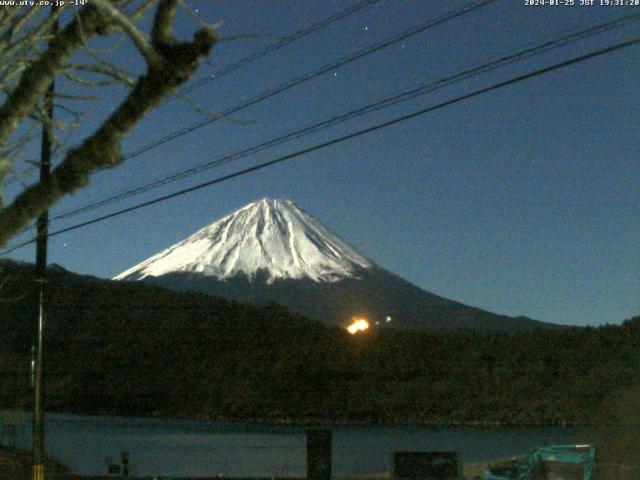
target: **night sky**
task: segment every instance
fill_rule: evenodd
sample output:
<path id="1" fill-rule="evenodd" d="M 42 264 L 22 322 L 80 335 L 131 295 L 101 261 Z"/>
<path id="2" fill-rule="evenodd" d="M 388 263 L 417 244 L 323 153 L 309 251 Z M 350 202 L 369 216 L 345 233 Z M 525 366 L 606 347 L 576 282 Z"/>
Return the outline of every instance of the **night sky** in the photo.
<path id="1" fill-rule="evenodd" d="M 640 312 L 640 204 L 637 199 L 640 188 L 640 46 L 632 46 L 426 114 L 278 165 L 50 239 L 49 260 L 75 272 L 109 278 L 240 207 L 266 196 L 291 199 L 375 262 L 433 293 L 501 314 L 520 315 L 563 324 L 591 325 L 618 323 Z M 237 151 L 509 54 L 625 15 L 640 14 L 640 6 L 579 6 L 527 6 L 524 0 L 499 0 L 327 73 L 127 161 L 123 166 L 94 174 L 88 187 L 55 206 L 52 216 Z M 184 95 L 202 110 L 219 113 L 260 94 L 470 2 L 437 0 L 409 1 L 383 0 Z M 636 22 L 436 91 L 90 212 L 51 223 L 53 231 L 359 130 L 579 55 L 638 37 L 640 30 Z M 197 82 L 252 53 L 352 5 L 355 1 L 191 1 L 194 16 L 182 10 L 177 30 L 183 38 L 198 27 L 195 16 L 209 22 L 222 22 L 219 31 L 223 40 L 193 78 Z M 147 117 L 126 140 L 123 151 L 128 152 L 206 117 L 185 101 L 171 101 Z M 124 94 L 122 86 L 102 92 L 102 100 L 78 106 L 87 112 L 69 144 L 90 132 Z M 127 42 L 116 51 L 103 53 L 128 68 L 140 71 L 140 57 Z M 12 253 L 9 257 L 33 262 L 33 246 Z M 58 87 L 69 93 L 84 91 L 61 80 Z M 97 40 L 95 47 L 113 46 L 113 41 Z M 26 239 L 29 232 L 11 243 Z"/>

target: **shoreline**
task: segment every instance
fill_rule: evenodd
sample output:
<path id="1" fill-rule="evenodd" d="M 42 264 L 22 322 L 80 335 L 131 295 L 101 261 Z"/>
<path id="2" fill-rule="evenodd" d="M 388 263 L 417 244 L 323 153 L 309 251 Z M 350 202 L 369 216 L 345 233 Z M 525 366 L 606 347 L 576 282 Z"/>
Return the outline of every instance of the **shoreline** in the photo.
<path id="1" fill-rule="evenodd" d="M 587 422 L 553 421 L 526 423 L 480 420 L 436 420 L 402 419 L 390 421 L 383 421 L 368 419 L 327 419 L 311 417 L 298 418 L 294 417 L 236 417 L 197 415 L 172 415 L 161 412 L 154 412 L 146 414 L 127 414 L 106 412 L 63 411 L 51 410 L 44 414 L 77 416 L 127 420 L 144 420 L 198 422 L 207 422 L 234 425 L 243 425 L 261 427 L 269 427 L 298 428 L 302 427 L 319 428 L 374 427 L 385 428 L 423 428 L 446 429 L 471 428 L 493 429 L 514 428 L 589 428 L 594 426 Z M 0 410 L 4 412 L 15 411 L 22 411 L 17 409 L 4 408 Z M 22 410 L 24 416 L 31 416 L 31 411 Z"/>

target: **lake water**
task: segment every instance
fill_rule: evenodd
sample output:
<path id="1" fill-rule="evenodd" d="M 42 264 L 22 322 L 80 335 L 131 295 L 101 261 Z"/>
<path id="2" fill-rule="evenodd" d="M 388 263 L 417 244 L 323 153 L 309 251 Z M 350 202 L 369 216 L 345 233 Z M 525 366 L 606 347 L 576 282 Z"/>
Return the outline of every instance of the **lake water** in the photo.
<path id="1" fill-rule="evenodd" d="M 239 477 L 306 476 L 306 439 L 303 428 L 197 421 L 99 417 L 58 414 L 47 414 L 46 419 L 46 452 L 81 475 L 107 474 L 105 458 L 110 457 L 119 462 L 121 450 L 130 451 L 131 474 L 143 476 L 234 476 Z M 533 447 L 555 443 L 587 443 L 592 441 L 584 430 L 568 428 L 455 428 L 393 427 L 335 427 L 333 431 L 333 472 L 335 476 L 362 475 L 388 471 L 391 453 L 397 451 L 456 450 L 461 463 L 507 457 L 525 452 Z M 24 430 L 18 434 L 18 446 L 29 447 L 31 440 L 30 415 L 26 415 Z M 8 412 L 0 412 L 2 423 L 7 418 Z"/>

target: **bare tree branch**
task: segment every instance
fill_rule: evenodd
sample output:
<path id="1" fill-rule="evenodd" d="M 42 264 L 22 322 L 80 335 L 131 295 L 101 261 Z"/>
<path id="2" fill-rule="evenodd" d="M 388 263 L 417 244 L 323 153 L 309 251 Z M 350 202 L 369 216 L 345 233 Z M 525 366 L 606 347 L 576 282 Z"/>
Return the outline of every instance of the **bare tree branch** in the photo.
<path id="1" fill-rule="evenodd" d="M 13 133 L 22 119 L 29 114 L 33 107 L 44 93 L 53 79 L 64 67 L 73 53 L 83 46 L 84 38 L 100 32 L 106 33 L 112 26 L 104 20 L 104 16 L 92 6 L 83 7 L 77 18 L 52 39 L 49 49 L 37 60 L 28 67 L 22 75 L 18 84 L 6 101 L 0 108 L 0 148 L 5 144 L 7 140 Z"/>
<path id="2" fill-rule="evenodd" d="M 130 16 L 130 17 L 133 21 L 137 21 L 138 20 L 155 4 L 157 0 L 147 0 L 141 4 Z"/>
<path id="3" fill-rule="evenodd" d="M 208 55 L 218 38 L 213 28 L 205 27 L 198 31 L 191 42 L 179 42 L 171 35 L 177 0 L 159 0 L 150 41 L 158 60 L 148 61 L 147 72 L 139 78 L 126 98 L 98 129 L 79 146 L 69 151 L 64 159 L 52 172 L 50 177 L 23 190 L 10 204 L 0 211 L 0 246 L 4 245 L 10 237 L 20 231 L 32 220 L 66 194 L 86 185 L 90 174 L 95 170 L 116 165 L 123 161 L 120 145 L 121 140 L 145 115 L 191 76 L 199 64 L 200 60 Z M 53 77 L 63 71 L 72 53 L 82 45 L 85 37 L 123 27 L 113 16 L 99 14 L 99 10 L 95 8 L 84 8 L 78 18 L 53 39 L 51 48 L 25 70 L 18 85 L 0 110 L 0 145 L 4 144 L 18 124 L 35 105 Z"/>
<path id="4" fill-rule="evenodd" d="M 57 98 L 74 101 L 93 101 L 98 100 L 101 98 L 97 96 L 79 95 L 67 95 L 69 94 L 56 93 L 55 96 Z"/>
<path id="5" fill-rule="evenodd" d="M 155 48 L 160 51 L 175 42 L 172 33 L 178 2 L 178 0 L 160 0 L 154 21 L 152 31 L 152 42 Z"/>
<path id="6" fill-rule="evenodd" d="M 29 33 L 20 39 L 12 43 L 10 42 L 13 32 L 7 30 L 2 36 L 3 40 L 0 43 L 0 53 L 6 59 L 16 58 L 17 55 L 27 49 L 34 47 L 38 39 L 44 37 L 51 27 L 58 19 L 62 10 L 58 9 L 53 14 L 46 17 L 37 27 L 32 29 Z M 3 82 L 0 76 L 0 84 Z"/>
<path id="7" fill-rule="evenodd" d="M 133 22 L 108 0 L 92 0 L 93 4 L 106 15 L 108 15 L 132 40 L 149 65 L 161 62 L 161 58 L 147 39 L 143 32 L 138 29 Z"/>
<path id="8" fill-rule="evenodd" d="M 131 74 L 123 69 L 110 65 L 81 64 L 77 65 L 70 65 L 69 68 L 75 70 L 99 74 L 113 79 L 114 83 L 121 83 L 131 87 L 135 85 L 135 80 Z"/>
<path id="9" fill-rule="evenodd" d="M 89 87 L 106 87 L 111 86 L 119 82 L 113 79 L 107 80 L 92 80 L 81 77 L 72 73 L 68 69 L 61 74 L 66 78 L 75 83 Z"/>

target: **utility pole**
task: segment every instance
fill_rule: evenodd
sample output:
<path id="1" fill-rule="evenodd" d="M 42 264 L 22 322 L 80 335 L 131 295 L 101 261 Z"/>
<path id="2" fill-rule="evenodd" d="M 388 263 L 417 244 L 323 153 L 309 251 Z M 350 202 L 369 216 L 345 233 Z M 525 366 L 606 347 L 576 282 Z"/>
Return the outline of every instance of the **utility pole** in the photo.
<path id="1" fill-rule="evenodd" d="M 48 210 L 46 210 L 37 218 L 37 236 L 36 251 L 35 280 L 38 291 L 38 317 L 34 367 L 34 393 L 32 445 L 33 449 L 33 480 L 44 480 L 45 476 L 44 467 L 44 421 L 43 398 L 43 374 L 44 334 L 45 321 L 44 306 L 47 254 L 48 230 Z M 47 181 L 50 177 L 53 135 L 53 117 L 55 84 L 53 79 L 44 97 L 44 109 L 45 117 L 43 124 L 41 148 L 40 181 Z M 57 18 L 51 29 L 51 35 L 56 35 L 58 31 L 58 23 Z M 52 6 L 51 15 L 55 15 L 55 6 Z"/>

